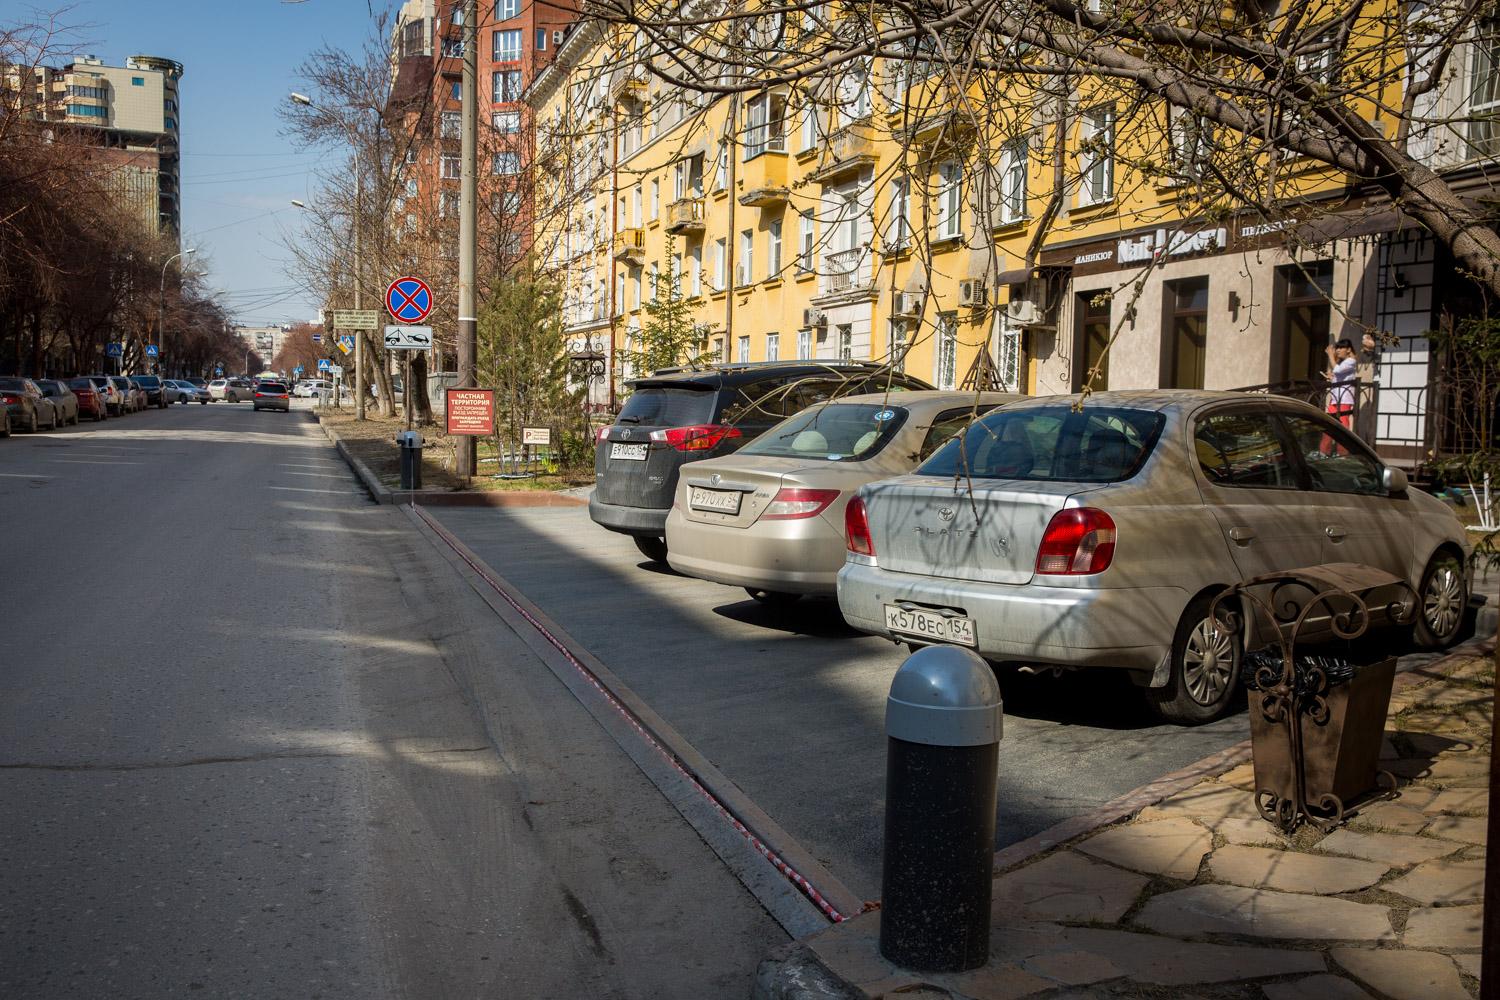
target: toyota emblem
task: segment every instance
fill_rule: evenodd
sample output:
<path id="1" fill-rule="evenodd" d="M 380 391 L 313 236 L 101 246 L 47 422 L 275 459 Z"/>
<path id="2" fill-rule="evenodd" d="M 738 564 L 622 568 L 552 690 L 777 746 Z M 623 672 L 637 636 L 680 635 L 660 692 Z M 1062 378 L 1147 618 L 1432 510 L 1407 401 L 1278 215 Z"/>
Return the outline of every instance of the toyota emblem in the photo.
<path id="1" fill-rule="evenodd" d="M 940 519 L 946 522 L 953 520 L 955 513 L 954 509 L 950 507 L 941 507 L 938 512 Z"/>
<path id="2" fill-rule="evenodd" d="M 713 487 L 718 487 L 721 482 L 721 474 L 712 474 L 710 481 L 710 485 Z"/>
<path id="3" fill-rule="evenodd" d="M 632 429 L 628 428 L 623 429 L 620 436 L 623 440 L 629 440 L 632 436 Z"/>

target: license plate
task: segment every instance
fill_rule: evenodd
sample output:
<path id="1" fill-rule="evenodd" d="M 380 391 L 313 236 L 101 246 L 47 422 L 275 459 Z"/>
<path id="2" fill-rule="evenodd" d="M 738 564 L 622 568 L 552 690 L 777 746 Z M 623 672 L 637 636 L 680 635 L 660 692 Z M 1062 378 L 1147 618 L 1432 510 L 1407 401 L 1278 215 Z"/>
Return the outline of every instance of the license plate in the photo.
<path id="1" fill-rule="evenodd" d="M 612 443 L 610 454 L 610 458 L 620 460 L 643 461 L 647 459 L 648 444 L 643 443 L 637 444 L 617 443 Z"/>
<path id="2" fill-rule="evenodd" d="M 917 637 L 934 642 L 954 643 L 972 647 L 976 645 L 974 626 L 972 620 L 964 617 L 952 617 L 921 609 L 907 609 L 887 603 L 884 607 L 887 628 L 893 632 Z"/>
<path id="3" fill-rule="evenodd" d="M 691 509 L 731 514 L 739 513 L 742 494 L 737 491 L 713 490 L 689 486 L 689 505 Z"/>

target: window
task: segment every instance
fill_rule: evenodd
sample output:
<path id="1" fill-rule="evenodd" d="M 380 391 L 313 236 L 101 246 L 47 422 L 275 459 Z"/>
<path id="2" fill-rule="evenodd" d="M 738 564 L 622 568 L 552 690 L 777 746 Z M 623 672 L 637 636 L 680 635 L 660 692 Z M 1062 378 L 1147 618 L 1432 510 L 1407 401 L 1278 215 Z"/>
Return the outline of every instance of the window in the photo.
<path id="1" fill-rule="evenodd" d="M 504 134 L 512 134 L 519 133 L 521 129 L 521 113 L 517 111 L 501 111 L 492 113 L 492 126 L 498 132 Z"/>
<path id="2" fill-rule="evenodd" d="M 1111 306 L 1108 291 L 1102 290 L 1077 293 L 1075 300 L 1075 330 L 1073 391 L 1080 392 L 1087 384 L 1093 392 L 1108 389 L 1108 358 L 1105 350 L 1110 338 Z M 1095 368 L 1099 369 L 1097 376 L 1090 380 L 1090 374 Z"/>
<path id="3" fill-rule="evenodd" d="M 904 425 L 909 415 L 907 408 L 881 403 L 841 403 L 810 407 L 801 410 L 777 428 L 777 432 L 759 436 L 742 449 L 743 454 L 771 457 L 815 459 L 825 461 L 855 462 L 872 457 L 890 443 L 897 430 Z"/>
<path id="4" fill-rule="evenodd" d="M 1500 19 L 1486 18 L 1480 20 L 1470 43 L 1470 88 L 1467 131 L 1471 157 L 1491 157 L 1500 152 Z"/>
<path id="5" fill-rule="evenodd" d="M 894 177 L 891 182 L 891 190 L 889 214 L 885 240 L 885 252 L 891 254 L 903 252 L 909 248 L 912 234 L 910 220 L 910 182 L 908 177 Z"/>
<path id="6" fill-rule="evenodd" d="M 838 341 L 839 359 L 847 361 L 852 359 L 852 326 L 848 324 L 840 324 L 838 328 Z"/>
<path id="7" fill-rule="evenodd" d="M 744 148 L 744 159 L 748 160 L 767 152 L 785 152 L 784 130 L 785 97 L 775 94 L 762 94 L 750 99 L 746 107 L 747 126 Z"/>
<path id="8" fill-rule="evenodd" d="M 1066 405 L 1031 407 L 1010 412 L 1002 407 L 984 416 L 942 448 L 916 471 L 920 474 L 950 478 L 967 474 L 977 478 L 995 478 L 1042 482 L 1116 482 L 1133 476 L 1151 453 L 1166 419 L 1156 411 L 1089 405 L 1079 412 Z"/>
<path id="9" fill-rule="evenodd" d="M 1206 117 L 1174 105 L 1171 110 L 1171 137 L 1174 166 L 1182 178 L 1195 179 L 1202 177 L 1211 154 L 1211 127 Z"/>
<path id="10" fill-rule="evenodd" d="M 687 166 L 686 161 L 679 160 L 674 166 L 674 199 L 681 199 L 687 197 Z"/>
<path id="11" fill-rule="evenodd" d="M 654 178 L 651 183 L 650 212 L 650 219 L 654 221 L 658 219 L 660 215 L 660 181 Z"/>
<path id="12" fill-rule="evenodd" d="M 740 235 L 740 258 L 737 263 L 736 274 L 736 284 L 740 286 L 751 284 L 754 280 L 753 259 L 754 239 L 752 230 L 743 230 Z"/>
<path id="13" fill-rule="evenodd" d="M 1274 419 L 1268 412 L 1236 412 L 1212 414 L 1198 422 L 1194 438 L 1194 448 L 1200 469 L 1208 483 L 1218 486 L 1249 488 L 1298 489 L 1299 485 L 1297 472 L 1287 453 Z"/>
<path id="14" fill-rule="evenodd" d="M 519 12 L 519 0 L 497 0 L 495 7 L 495 17 L 497 21 L 503 21 L 516 17 Z"/>
<path id="15" fill-rule="evenodd" d="M 512 217 L 519 214 L 521 205 L 521 198 L 519 192 L 503 192 L 500 199 L 500 212 L 507 217 Z"/>
<path id="16" fill-rule="evenodd" d="M 939 166 L 939 180 L 937 222 L 937 233 L 938 239 L 958 238 L 961 234 L 961 214 L 963 193 L 961 164 L 955 161 L 949 161 Z"/>
<path id="17" fill-rule="evenodd" d="M 439 210 L 440 218 L 457 218 L 460 208 L 460 196 L 458 192 L 446 191 L 441 193 Z"/>
<path id="18" fill-rule="evenodd" d="M 456 80 L 450 82 L 450 96 L 452 100 L 461 102 L 462 98 L 462 85 L 461 81 Z"/>
<path id="19" fill-rule="evenodd" d="M 740 363 L 748 363 L 750 360 L 750 339 L 748 335 L 742 335 L 737 338 L 737 361 Z"/>
<path id="20" fill-rule="evenodd" d="M 696 297 L 702 295 L 702 247 L 700 243 L 692 247 L 689 253 L 689 284 L 691 296 Z"/>
<path id="21" fill-rule="evenodd" d="M 538 52 L 547 50 L 548 33 L 546 29 L 538 28 L 535 32 L 535 48 Z"/>
<path id="22" fill-rule="evenodd" d="M 779 333 L 769 333 L 766 339 L 766 356 L 765 360 L 769 362 L 779 361 Z"/>
<path id="23" fill-rule="evenodd" d="M 445 179 L 453 180 L 460 179 L 461 171 L 459 155 L 444 154 L 441 158 L 440 164 L 441 176 Z"/>
<path id="24" fill-rule="evenodd" d="M 938 325 L 937 351 L 934 382 L 939 389 L 953 390 L 956 386 L 957 350 L 957 313 L 940 313 Z"/>
<path id="25" fill-rule="evenodd" d="M 461 58 L 463 54 L 463 42 L 461 38 L 443 38 L 441 41 L 441 52 L 443 57 L 448 58 Z"/>
<path id="26" fill-rule="evenodd" d="M 957 410 L 940 413 L 931 424 L 918 453 L 918 460 L 923 462 L 949 440 L 966 429 L 976 417 L 989 412 L 995 408 L 992 404 L 987 406 L 967 407 Z"/>
<path id="27" fill-rule="evenodd" d="M 804 107 L 801 123 L 800 138 L 800 151 L 807 151 L 819 148 L 822 142 L 822 131 L 819 106 L 809 98 Z"/>
<path id="28" fill-rule="evenodd" d="M 512 62 L 521 60 L 521 31 L 516 29 L 494 31 L 492 38 L 492 53 L 494 62 Z"/>
<path id="29" fill-rule="evenodd" d="M 144 87 L 145 85 L 145 81 L 143 77 L 131 77 L 131 86 Z"/>
<path id="30" fill-rule="evenodd" d="M 809 330 L 801 330 L 798 334 L 798 360 L 806 360 L 812 358 L 812 332 Z"/>
<path id="31" fill-rule="evenodd" d="M 720 237 L 715 244 L 715 251 L 713 285 L 714 290 L 722 291 L 726 288 L 727 280 L 727 240 Z"/>
<path id="32" fill-rule="evenodd" d="M 523 89 L 521 71 L 516 70 L 495 71 L 492 80 L 492 100 L 496 103 L 514 102 L 520 100 Z"/>
<path id="33" fill-rule="evenodd" d="M 178 127 L 177 123 L 174 118 L 168 117 L 164 119 L 164 126 L 166 130 L 175 131 Z M 104 109 L 99 109 L 102 115 Z"/>
<path id="34" fill-rule="evenodd" d="M 1298 454 L 1302 457 L 1312 488 L 1319 492 L 1348 493 L 1386 497 L 1388 492 L 1384 486 L 1384 466 L 1366 451 L 1349 431 L 1330 422 L 1292 414 L 1283 414 L 1279 417 L 1288 427 Z"/>
<path id="35" fill-rule="evenodd" d="M 454 4 L 450 12 L 450 18 L 452 25 L 459 26 L 463 25 L 464 6 L 463 2 L 459 2 Z"/>
<path id="36" fill-rule="evenodd" d="M 713 187 L 717 192 L 725 189 L 727 182 L 728 150 L 726 144 L 721 141 L 718 145 L 716 153 Z"/>
<path id="37" fill-rule="evenodd" d="M 871 106 L 870 68 L 867 58 L 850 62 L 837 82 L 837 94 L 839 110 L 845 123 L 862 120 L 870 114 Z"/>
<path id="38" fill-rule="evenodd" d="M 414 179 L 408 179 L 405 183 L 405 193 L 407 198 L 415 198 L 418 194 L 418 182 Z"/>
<path id="39" fill-rule="evenodd" d="M 460 112 L 443 111 L 440 115 L 439 129 L 441 138 L 448 139 L 454 139 L 461 138 L 462 116 Z"/>
<path id="40" fill-rule="evenodd" d="M 1081 181 L 1079 205 L 1089 205 L 1113 199 L 1114 141 L 1115 110 L 1110 107 L 1086 111 L 1081 118 L 1081 140 L 1079 158 Z"/>
<path id="41" fill-rule="evenodd" d="M 814 269 L 815 235 L 813 216 L 808 212 L 799 213 L 800 227 L 797 266 L 800 273 L 811 273 Z"/>
<path id="42" fill-rule="evenodd" d="M 891 367 L 893 371 L 905 373 L 905 359 L 910 347 L 907 323 L 901 320 L 891 319 L 888 323 L 886 361 Z"/>
<path id="43" fill-rule="evenodd" d="M 1029 142 L 1023 136 L 1008 143 L 1002 148 L 1001 171 L 1001 222 L 1006 224 L 1021 221 L 1027 217 L 1027 181 Z"/>
<path id="44" fill-rule="evenodd" d="M 107 109 L 103 107 L 90 105 L 66 105 L 66 112 L 68 115 L 89 117 L 107 118 Z M 169 119 L 169 123 L 168 127 L 176 127 L 171 124 Z"/>
<path id="45" fill-rule="evenodd" d="M 639 309 L 642 303 L 643 279 L 643 268 L 634 267 L 630 269 L 631 281 L 631 288 L 630 309 Z"/>
<path id="46" fill-rule="evenodd" d="M 1166 313 L 1165 362 L 1162 383 L 1164 388 L 1202 389 L 1204 385 L 1209 280 L 1203 277 L 1163 283 Z"/>
<path id="47" fill-rule="evenodd" d="M 1280 309 L 1272 308 L 1276 330 L 1272 334 L 1280 349 L 1273 361 L 1277 366 L 1275 380 L 1320 380 L 1328 366 L 1326 350 L 1331 341 L 1332 260 L 1278 267 L 1276 293 L 1281 298 Z"/>
<path id="48" fill-rule="evenodd" d="M 774 220 L 768 225 L 768 248 L 767 279 L 779 278 L 782 267 L 782 221 Z"/>
<path id="49" fill-rule="evenodd" d="M 508 151 L 494 153 L 493 166 L 493 173 L 497 175 L 514 175 L 520 172 L 519 156 L 516 152 Z"/>

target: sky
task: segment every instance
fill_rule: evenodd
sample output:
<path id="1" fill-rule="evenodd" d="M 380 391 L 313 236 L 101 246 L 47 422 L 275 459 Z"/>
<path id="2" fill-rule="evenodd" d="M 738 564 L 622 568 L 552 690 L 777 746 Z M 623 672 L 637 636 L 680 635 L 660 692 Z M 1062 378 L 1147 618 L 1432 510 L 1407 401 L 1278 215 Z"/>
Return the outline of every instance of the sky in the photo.
<path id="1" fill-rule="evenodd" d="M 318 166 L 332 154 L 305 151 L 282 135 L 277 110 L 297 88 L 296 67 L 325 43 L 357 51 L 369 33 L 371 21 L 366 0 L 193 0 L 81 0 L 72 7 L 67 21 L 78 25 L 78 50 L 119 66 L 133 53 L 172 58 L 186 67 L 181 86 L 183 248 L 198 248 L 190 266 L 206 273 L 206 284 L 229 309 L 236 323 L 256 325 L 316 320 L 322 304 L 290 271 L 285 239 L 296 235 L 305 221 L 290 200 L 312 201 Z M 19 17 L 16 0 L 0 0 L 0 23 Z M 65 0 L 25 0 L 48 10 Z"/>

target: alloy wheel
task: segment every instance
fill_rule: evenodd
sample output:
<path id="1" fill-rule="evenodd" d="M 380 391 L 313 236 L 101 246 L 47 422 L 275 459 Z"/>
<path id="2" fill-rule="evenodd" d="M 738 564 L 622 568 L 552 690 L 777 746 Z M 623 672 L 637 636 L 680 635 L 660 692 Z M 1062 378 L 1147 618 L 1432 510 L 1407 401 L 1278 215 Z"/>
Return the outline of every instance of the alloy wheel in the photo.
<path id="1" fill-rule="evenodd" d="M 1458 569 L 1451 563 L 1444 563 L 1436 568 L 1429 576 L 1423 595 L 1423 614 L 1429 630 L 1435 635 L 1445 637 L 1451 634 L 1456 628 L 1463 612 L 1463 583 Z"/>
<path id="2" fill-rule="evenodd" d="M 1193 628 L 1183 653 L 1183 677 L 1190 695 L 1198 704 L 1209 705 L 1218 701 L 1232 682 L 1235 667 L 1234 644 L 1228 632 L 1217 627 L 1211 618 L 1205 618 Z"/>

